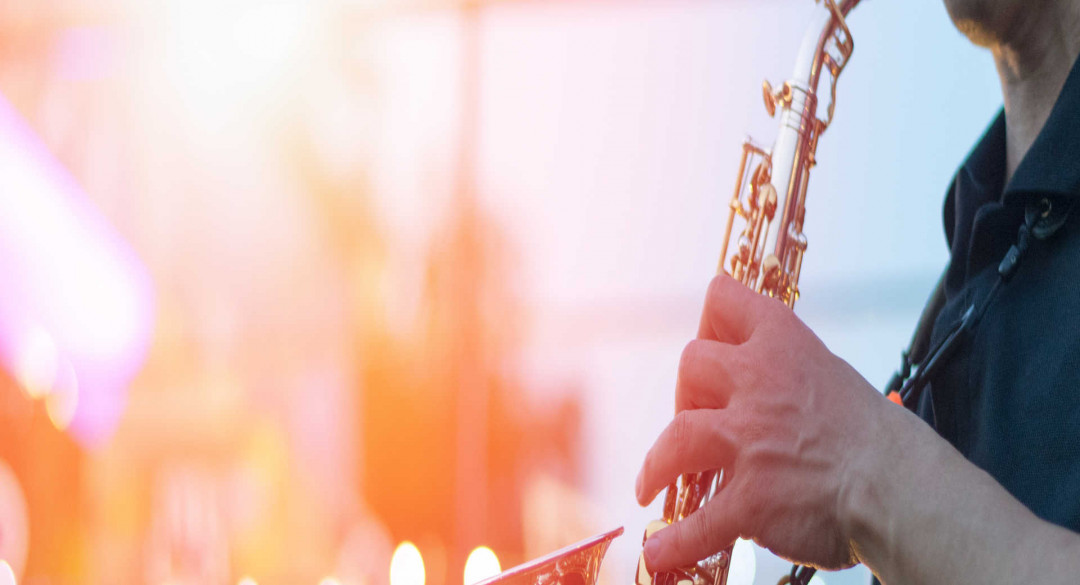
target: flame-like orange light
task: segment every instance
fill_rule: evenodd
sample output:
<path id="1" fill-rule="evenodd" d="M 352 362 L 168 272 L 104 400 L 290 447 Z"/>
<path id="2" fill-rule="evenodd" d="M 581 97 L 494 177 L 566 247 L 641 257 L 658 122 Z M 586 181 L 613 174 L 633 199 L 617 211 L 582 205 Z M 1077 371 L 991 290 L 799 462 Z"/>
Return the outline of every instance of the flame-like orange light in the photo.
<path id="1" fill-rule="evenodd" d="M 481 546 L 473 550 L 468 556 L 464 569 L 464 585 L 473 585 L 500 573 L 501 569 L 499 561 L 495 553 L 489 547 Z"/>
<path id="2" fill-rule="evenodd" d="M 422 556 L 417 548 L 412 542 L 404 541 L 396 548 L 391 559 L 389 577 L 390 585 L 424 585 L 426 576 Z"/>

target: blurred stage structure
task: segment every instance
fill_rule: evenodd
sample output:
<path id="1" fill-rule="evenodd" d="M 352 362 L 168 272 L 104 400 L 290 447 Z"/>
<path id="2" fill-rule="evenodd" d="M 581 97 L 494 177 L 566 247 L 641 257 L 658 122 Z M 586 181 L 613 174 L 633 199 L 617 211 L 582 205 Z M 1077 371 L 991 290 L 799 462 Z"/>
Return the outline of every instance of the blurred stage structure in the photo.
<path id="1" fill-rule="evenodd" d="M 18 487 L 0 491 L 0 555 L 19 556 L 19 517 L 27 526 L 24 560 L 14 560 L 20 584 L 109 583 L 328 583 L 385 585 L 396 543 L 412 540 L 423 557 L 427 584 L 459 585 L 469 550 L 488 545 L 508 567 L 592 533 L 580 496 L 581 405 L 573 398 L 527 405 L 513 367 L 525 318 L 515 296 L 513 247 L 477 201 L 475 173 L 479 117 L 479 2 L 144 2 L 110 1 L 7 3 L 0 8 L 0 90 L 107 219 L 107 230 L 128 242 L 148 273 L 156 302 L 146 359 L 126 390 L 119 422 L 86 441 L 64 428 L 10 367 L 0 378 L 0 457 L 10 468 Z M 390 19 L 450 11 L 458 13 L 461 31 L 457 161 L 448 213 L 432 215 L 432 233 L 404 275 L 373 201 L 369 152 L 382 147 L 366 135 L 388 104 L 362 42 Z M 54 252 L 48 245 L 25 251 L 30 258 Z M 110 274 L 90 273 L 87 288 Z"/>
<path id="2" fill-rule="evenodd" d="M 85 434 L 75 422 L 90 403 L 27 381 L 70 380 L 53 325 L 41 322 L 19 343 L 0 325 L 6 353 L 0 367 L 0 584 L 163 583 L 461 585 L 508 567 L 622 523 L 633 533 L 655 514 L 637 507 L 630 489 L 642 455 L 669 419 L 678 353 L 697 323 L 705 276 L 715 265 L 739 140 L 774 128 L 753 126 L 761 79 L 786 75 L 803 26 L 787 0 L 450 1 L 446 0 L 45 0 L 0 3 L 0 98 L 47 153 L 45 166 L 69 176 L 86 207 L 106 218 L 90 231 L 129 248 L 149 281 L 147 328 L 88 328 L 145 343 L 130 383 L 114 385 L 105 404 L 122 407 Z M 845 77 L 851 98 L 819 154 L 848 161 L 815 170 L 814 190 L 836 200 L 806 228 L 814 246 L 799 314 L 827 345 L 872 381 L 887 381 L 901 347 L 947 257 L 939 222 L 941 192 L 977 135 L 1000 107 L 999 80 L 952 27 L 941 3 L 881 3 L 854 16 L 867 34 Z M 29 191 L 8 188 L 12 176 L 61 176 L 24 161 L 31 149 L 10 150 L 13 132 L 0 134 L 0 246 L 24 260 L 51 253 L 50 267 L 84 239 L 70 231 L 40 250 L 7 246 L 13 227 L 30 242 L 58 236 L 24 217 Z M 38 291 L 61 312 L 97 298 L 122 315 L 132 304 L 113 295 L 28 283 L 0 256 L 0 302 Z M 749 544 L 734 552 L 731 583 L 762 583 L 788 565 Z M 601 585 L 631 581 L 641 542 L 613 541 Z M 865 584 L 864 572 L 818 576 L 831 585 Z M 904 197 L 857 197 L 885 186 Z M 87 322 L 110 322 L 105 313 L 78 312 Z M 766 37 L 776 50 L 745 54 Z M 865 217 L 890 217 L 887 230 Z"/>

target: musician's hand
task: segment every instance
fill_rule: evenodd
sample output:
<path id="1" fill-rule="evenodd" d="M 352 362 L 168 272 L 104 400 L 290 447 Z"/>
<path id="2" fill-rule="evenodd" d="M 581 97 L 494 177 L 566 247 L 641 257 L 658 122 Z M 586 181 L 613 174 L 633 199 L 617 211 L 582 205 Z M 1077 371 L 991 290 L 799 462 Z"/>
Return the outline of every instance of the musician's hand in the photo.
<path id="1" fill-rule="evenodd" d="M 675 419 L 661 434 L 647 456 L 637 482 L 637 499 L 644 506 L 680 474 L 722 468 L 729 476 L 729 484 L 700 511 L 649 538 L 645 548 L 646 561 L 652 571 L 689 564 L 726 547 L 738 537 L 751 538 L 782 557 L 824 568 L 841 568 L 857 562 L 842 504 L 848 479 L 872 453 L 875 442 L 875 422 L 883 409 L 894 408 L 848 364 L 833 354 L 784 304 L 755 293 L 724 274 L 711 281 L 698 338 L 685 347 L 679 367 Z"/>

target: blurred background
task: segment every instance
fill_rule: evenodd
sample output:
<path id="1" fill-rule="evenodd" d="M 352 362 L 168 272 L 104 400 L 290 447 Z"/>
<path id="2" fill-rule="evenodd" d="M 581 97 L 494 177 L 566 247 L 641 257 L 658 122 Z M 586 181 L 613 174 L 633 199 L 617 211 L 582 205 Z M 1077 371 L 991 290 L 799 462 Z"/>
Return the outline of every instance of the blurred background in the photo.
<path id="1" fill-rule="evenodd" d="M 775 128 L 761 104 L 760 81 L 782 82 L 790 72 L 812 3 L 806 0 L 216 0 L 0 2 L 0 583 L 462 585 L 610 528 L 626 526 L 601 571 L 602 585 L 631 584 L 644 527 L 660 510 L 637 508 L 633 482 L 648 446 L 670 419 L 678 355 L 695 330 L 704 291 L 715 267 L 742 138 L 771 144 Z M 840 83 L 836 120 L 821 142 L 807 208 L 808 247 L 798 312 L 829 346 L 879 387 L 889 378 L 946 256 L 939 209 L 949 177 L 1001 104 L 991 59 L 955 33 L 940 3 L 872 0 L 849 17 L 857 49 Z M 740 543 L 731 584 L 774 583 L 787 566 L 764 550 Z M 868 572 L 861 568 L 819 576 L 820 584 L 866 583 Z"/>

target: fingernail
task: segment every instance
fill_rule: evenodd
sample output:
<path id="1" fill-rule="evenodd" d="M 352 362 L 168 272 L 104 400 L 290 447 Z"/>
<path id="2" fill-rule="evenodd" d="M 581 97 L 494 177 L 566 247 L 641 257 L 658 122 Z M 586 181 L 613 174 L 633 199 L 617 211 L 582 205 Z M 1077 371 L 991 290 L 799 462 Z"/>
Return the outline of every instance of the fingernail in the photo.
<path id="1" fill-rule="evenodd" d="M 645 558 L 646 566 L 651 572 L 656 570 L 654 569 L 657 558 L 662 555 L 663 543 L 659 531 L 647 539 L 644 546 L 643 553 Z"/>
<path id="2" fill-rule="evenodd" d="M 640 504 L 643 500 L 642 487 L 643 479 L 642 475 L 643 473 L 643 469 L 639 471 L 636 479 L 635 492 L 637 498 Z"/>

